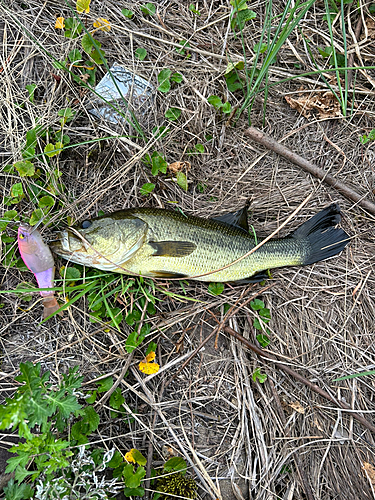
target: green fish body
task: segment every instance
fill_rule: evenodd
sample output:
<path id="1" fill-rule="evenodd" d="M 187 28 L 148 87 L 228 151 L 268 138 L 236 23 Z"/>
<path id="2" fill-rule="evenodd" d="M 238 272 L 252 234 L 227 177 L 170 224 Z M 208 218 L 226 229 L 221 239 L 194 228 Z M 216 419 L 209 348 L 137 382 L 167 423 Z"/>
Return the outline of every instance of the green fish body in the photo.
<path id="1" fill-rule="evenodd" d="M 59 255 L 73 262 L 104 270 L 128 274 L 137 274 L 158 278 L 183 278 L 214 282 L 233 282 L 243 280 L 254 282 L 267 278 L 266 269 L 279 267 L 311 264 L 339 253 L 349 241 L 348 235 L 341 229 L 336 227 L 341 218 L 339 205 L 333 204 L 317 214 L 285 238 L 270 240 L 249 256 L 226 268 L 221 269 L 247 253 L 259 243 L 248 231 L 246 209 L 217 219 L 206 219 L 193 216 L 185 216 L 181 213 L 163 209 L 149 208 L 127 209 L 83 222 L 81 226 L 76 226 L 74 231 L 68 229 L 60 233 L 60 240 L 52 245 L 52 250 Z"/>

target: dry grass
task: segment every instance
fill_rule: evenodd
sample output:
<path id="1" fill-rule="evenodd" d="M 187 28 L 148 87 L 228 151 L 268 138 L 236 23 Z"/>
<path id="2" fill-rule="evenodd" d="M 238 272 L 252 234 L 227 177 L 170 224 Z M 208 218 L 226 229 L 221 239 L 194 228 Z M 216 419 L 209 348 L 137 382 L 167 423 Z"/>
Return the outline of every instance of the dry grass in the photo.
<path id="1" fill-rule="evenodd" d="M 351 245 L 339 257 L 308 267 L 273 271 L 273 286 L 261 295 L 272 314 L 270 351 L 279 354 L 288 365 L 371 421 L 375 410 L 374 376 L 333 383 L 336 377 L 374 368 L 375 277 L 374 272 L 374 218 L 291 164 L 249 142 L 243 133 L 248 124 L 245 113 L 233 128 L 206 102 L 209 95 L 216 94 L 240 106 L 244 95 L 228 93 L 223 76 L 228 60 L 238 60 L 243 57 L 240 39 L 230 31 L 228 2 L 198 1 L 201 16 L 193 16 L 187 3 L 168 0 L 159 3 L 156 17 L 144 19 L 137 4 L 93 0 L 87 23 L 101 16 L 111 21 L 111 32 L 98 35 L 110 66 L 115 61 L 149 80 L 156 88 L 158 73 L 166 67 L 181 73 L 185 79 L 166 94 L 158 93 L 145 128 L 147 138 L 153 126 L 165 124 L 164 112 L 171 106 L 182 109 L 180 121 L 169 124 L 172 132 L 163 141 L 146 143 L 128 125 L 122 129 L 97 121 L 87 111 L 94 96 L 74 83 L 70 75 L 52 67 L 51 56 L 62 61 L 80 42 L 63 37 L 54 27 L 56 17 L 72 15 L 63 1 L 9 0 L 1 4 L 1 74 L 0 152 L 3 165 L 19 160 L 26 132 L 36 124 L 55 125 L 58 110 L 70 105 L 78 114 L 64 129 L 75 145 L 47 163 L 41 155 L 34 162 L 48 177 L 58 167 L 65 189 L 57 189 L 53 220 L 57 226 L 65 223 L 67 214 L 80 221 L 102 210 L 107 212 L 133 206 L 168 206 L 175 201 L 185 212 L 208 217 L 241 208 L 251 197 L 251 222 L 259 235 L 268 235 L 280 225 L 310 192 L 315 192 L 311 202 L 302 209 L 285 234 L 332 201 L 338 200 L 344 213 L 343 226 L 352 237 Z M 125 451 L 135 446 L 152 459 L 153 467 L 163 463 L 163 446 L 169 446 L 185 457 L 200 486 L 198 498 L 302 499 L 369 499 L 374 497 L 373 477 L 363 469 L 375 463 L 374 436 L 354 420 L 350 413 L 336 408 L 269 363 L 246 351 L 240 343 L 220 333 L 217 350 L 211 340 L 175 378 L 171 380 L 189 355 L 216 326 L 208 309 L 221 318 L 224 303 L 234 304 L 245 289 L 227 287 L 219 298 L 210 297 L 205 284 L 189 282 L 186 295 L 201 302 L 183 303 L 164 297 L 152 322 L 151 339 L 158 339 L 161 373 L 144 379 L 135 365 L 143 356 L 143 347 L 136 351 L 129 376 L 120 382 L 129 412 L 137 409 L 132 426 L 110 418 L 108 406 L 103 402 L 97 442 Z M 35 299 L 29 308 L 14 294 L 1 295 L 1 382 L 4 392 L 10 392 L 21 360 L 39 361 L 57 377 L 70 366 L 79 365 L 89 387 L 91 380 L 104 374 L 120 375 L 127 358 L 124 345 L 129 329 L 123 324 L 120 332 L 90 323 L 86 300 L 77 301 L 65 314 L 65 318 L 40 325 L 41 304 Z M 290 108 L 283 97 L 326 91 L 325 83 L 315 75 L 271 87 L 267 105 L 265 130 L 288 147 L 318 164 L 373 201 L 375 151 L 370 142 L 363 147 L 358 137 L 374 128 L 374 70 L 356 74 L 354 110 L 349 118 L 321 119 L 314 115 L 308 119 Z M 302 32 L 313 48 L 329 45 L 322 20 L 324 3 L 317 2 L 281 51 L 269 77 L 271 83 L 298 72 L 314 70 Z M 156 149 L 164 154 L 168 162 L 190 161 L 189 191 L 184 193 L 170 177 L 157 179 L 155 190 L 148 199 L 139 195 L 139 186 L 154 179 L 139 158 Z M 365 27 L 357 45 L 348 33 L 348 47 L 358 65 L 375 57 L 373 19 L 364 15 Z M 246 51 L 250 58 L 261 33 L 265 4 L 256 1 L 250 6 L 258 15 L 244 30 Z M 246 305 L 230 321 L 230 325 L 254 342 L 256 332 L 249 321 L 254 312 Z M 19 282 L 34 279 L 13 267 L 1 267 L 1 288 L 14 289 Z M 0 180 L 1 196 L 7 196 L 18 175 L 1 172 Z M 262 96 L 257 98 L 252 114 L 252 125 L 262 127 Z M 175 52 L 176 44 L 185 38 L 192 46 L 188 60 Z M 16 208 L 22 216 L 30 216 L 34 207 L 27 196 Z M 269 376 L 265 384 L 253 383 L 251 375 L 258 366 Z M 34 104 L 29 102 L 25 84 L 37 84 Z M 337 48 L 343 47 L 339 18 L 334 23 Z M 138 12 L 134 20 L 127 20 L 120 13 L 125 6 Z M 135 59 L 134 50 L 144 46 L 148 55 L 144 62 Z M 205 145 L 204 154 L 187 155 L 197 142 Z M 358 14 L 346 9 L 354 29 Z M 198 181 L 208 186 L 202 194 L 196 188 Z M 182 352 L 175 352 L 182 336 L 185 342 Z M 127 142 L 112 136 L 130 134 Z M 173 283 L 169 289 L 181 294 L 181 289 Z M 48 238 L 54 232 L 50 227 L 42 233 Z M 258 284 L 241 299 L 259 289 Z M 106 70 L 98 69 L 98 81 Z M 87 142 L 110 136 L 102 142 Z M 15 236 L 15 226 L 6 234 Z"/>

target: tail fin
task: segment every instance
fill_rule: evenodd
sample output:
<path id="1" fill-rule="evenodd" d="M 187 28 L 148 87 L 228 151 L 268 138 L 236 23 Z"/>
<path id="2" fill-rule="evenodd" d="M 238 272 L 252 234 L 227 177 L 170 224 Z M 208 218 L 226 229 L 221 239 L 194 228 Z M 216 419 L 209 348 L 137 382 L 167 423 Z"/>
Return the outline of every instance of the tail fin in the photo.
<path id="1" fill-rule="evenodd" d="M 45 319 L 58 310 L 60 307 L 55 297 L 51 296 L 43 298 L 43 307 L 44 305 L 43 314 L 43 319 Z M 63 311 L 59 311 L 59 316 L 63 315 Z"/>
<path id="2" fill-rule="evenodd" d="M 328 258 L 341 252 L 349 242 L 350 239 L 343 229 L 334 227 L 341 221 L 340 208 L 338 204 L 334 203 L 327 207 L 307 221 L 288 236 L 299 239 L 307 239 L 311 247 L 304 260 L 302 265 L 308 265 Z"/>

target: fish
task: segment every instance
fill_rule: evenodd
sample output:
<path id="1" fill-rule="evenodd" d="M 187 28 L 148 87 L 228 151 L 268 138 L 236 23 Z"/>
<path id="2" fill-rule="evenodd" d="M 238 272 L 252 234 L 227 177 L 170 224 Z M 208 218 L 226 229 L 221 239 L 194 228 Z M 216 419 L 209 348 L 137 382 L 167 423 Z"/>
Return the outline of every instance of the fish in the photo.
<path id="1" fill-rule="evenodd" d="M 20 253 L 23 261 L 29 270 L 34 274 L 40 288 L 53 288 L 55 271 L 54 259 L 50 249 L 44 242 L 39 231 L 26 223 L 21 223 L 18 229 L 18 236 L 17 240 Z M 60 307 L 57 301 L 53 290 L 40 291 L 40 294 L 43 298 L 43 318 L 45 319 L 52 314 L 57 311 Z"/>
<path id="2" fill-rule="evenodd" d="M 280 239 L 271 239 L 250 255 L 228 267 L 221 269 L 249 252 L 262 240 L 249 232 L 246 207 L 236 212 L 211 219 L 207 219 L 159 208 L 134 208 L 122 210 L 84 221 L 80 224 L 61 231 L 50 247 L 56 254 L 72 262 L 107 271 L 157 278 L 189 279 L 212 282 L 255 283 L 269 278 L 268 270 L 277 267 L 309 265 L 340 253 L 348 243 L 350 238 L 338 225 L 341 219 L 340 206 L 335 202 L 319 212 L 287 236 Z"/>

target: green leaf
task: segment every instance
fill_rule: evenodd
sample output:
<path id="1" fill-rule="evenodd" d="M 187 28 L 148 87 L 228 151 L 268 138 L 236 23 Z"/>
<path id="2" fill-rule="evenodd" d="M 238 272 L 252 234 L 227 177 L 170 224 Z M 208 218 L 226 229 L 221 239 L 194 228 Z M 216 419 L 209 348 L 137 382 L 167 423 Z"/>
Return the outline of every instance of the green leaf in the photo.
<path id="1" fill-rule="evenodd" d="M 17 203 L 19 201 L 24 197 L 24 193 L 22 184 L 20 183 L 16 183 L 12 185 L 10 191 L 10 196 L 16 200 L 17 201 L 14 201 L 12 200 L 13 203 Z"/>
<path id="2" fill-rule="evenodd" d="M 225 75 L 227 75 L 236 69 L 238 70 L 242 70 L 244 67 L 244 61 L 240 61 L 242 60 L 235 62 L 236 63 L 230 62 L 228 64 L 225 73 Z"/>
<path id="3" fill-rule="evenodd" d="M 25 87 L 28 92 L 29 96 L 29 101 L 33 103 L 34 101 L 34 93 L 37 86 L 36 84 L 28 84 L 30 85 L 26 85 L 26 87 Z"/>
<path id="4" fill-rule="evenodd" d="M 122 475 L 124 479 L 125 485 L 130 488 L 136 488 L 140 486 L 141 481 L 146 474 L 144 467 L 140 466 L 134 473 L 134 469 L 133 465 L 129 464 L 127 465 L 126 465 L 122 473 Z"/>
<path id="5" fill-rule="evenodd" d="M 0 220 L 0 231 L 4 231 L 7 226 L 18 214 L 16 210 L 9 210 L 4 213 Z"/>
<path id="6" fill-rule="evenodd" d="M 121 453 L 117 450 L 116 450 L 112 458 L 107 464 L 108 467 L 111 468 L 117 468 L 123 461 L 123 457 Z"/>
<path id="7" fill-rule="evenodd" d="M 145 494 L 145 492 L 144 488 L 140 487 L 134 488 L 126 487 L 123 489 L 123 493 L 125 497 L 143 497 Z M 153 500 L 155 500 L 155 494 L 153 497 Z"/>
<path id="8" fill-rule="evenodd" d="M 195 145 L 195 149 L 200 153 L 204 153 L 204 148 L 203 144 L 198 143 L 198 144 Z"/>
<path id="9" fill-rule="evenodd" d="M 144 183 L 140 189 L 140 193 L 142 196 L 146 196 L 150 194 L 154 189 L 155 188 L 155 184 L 151 183 Z"/>
<path id="10" fill-rule="evenodd" d="M 122 406 L 125 401 L 125 399 L 122 394 L 120 387 L 117 387 L 113 393 L 111 394 L 110 401 L 110 407 L 116 410 L 117 410 Z"/>
<path id="11" fill-rule="evenodd" d="M 105 57 L 105 53 L 103 50 L 99 49 L 95 49 L 91 52 L 90 56 L 96 64 L 101 65 L 99 64 L 103 64 L 107 61 Z"/>
<path id="12" fill-rule="evenodd" d="M 147 53 L 146 49 L 140 47 L 136 49 L 135 53 L 135 57 L 142 61 L 146 58 L 147 54 Z"/>
<path id="13" fill-rule="evenodd" d="M 43 211 L 39 208 L 34 210 L 30 218 L 29 223 L 32 226 L 36 225 L 44 216 L 45 215 Z"/>
<path id="14" fill-rule="evenodd" d="M 63 144 L 61 142 L 57 142 L 54 146 L 52 143 L 47 144 L 44 149 L 44 152 L 48 157 L 52 157 L 57 155 L 61 152 L 63 148 Z"/>
<path id="15" fill-rule="evenodd" d="M 186 176 L 184 172 L 180 171 L 178 171 L 176 175 L 177 182 L 180 187 L 185 191 L 187 192 L 188 190 L 188 184 Z"/>
<path id="16" fill-rule="evenodd" d="M 121 11 L 123 15 L 129 19 L 133 18 L 134 12 L 128 9 L 122 9 Z"/>
<path id="17" fill-rule="evenodd" d="M 111 388 L 112 387 L 114 382 L 112 377 L 111 376 L 101 380 L 100 380 L 96 383 L 98 383 L 98 391 L 99 393 L 108 392 Z"/>
<path id="18" fill-rule="evenodd" d="M 171 87 L 171 84 L 170 79 L 172 71 L 169 69 L 163 69 L 158 75 L 157 79 L 159 84 L 158 90 L 161 92 L 165 93 L 169 91 Z"/>
<path id="19" fill-rule="evenodd" d="M 181 457 L 176 456 L 178 457 L 173 457 L 168 460 L 167 461 L 164 465 L 163 469 L 167 472 L 181 472 L 186 471 L 187 467 L 187 464 L 185 460 Z"/>
<path id="20" fill-rule="evenodd" d="M 260 330 L 260 331 L 262 330 L 262 326 L 260 320 L 257 318 L 255 318 L 253 322 L 253 325 L 256 330 Z"/>
<path id="21" fill-rule="evenodd" d="M 4 486 L 3 490 L 5 494 L 5 500 L 23 500 L 31 498 L 34 494 L 34 490 L 26 483 L 20 484 L 15 484 L 13 478 L 9 480 L 8 485 Z"/>
<path id="22" fill-rule="evenodd" d="M 258 52 L 259 49 L 260 54 L 261 53 L 265 53 L 267 51 L 268 47 L 268 45 L 267 44 L 262 42 L 260 45 L 260 43 L 256 43 L 254 46 L 254 51 L 257 52 Z"/>
<path id="23" fill-rule="evenodd" d="M 220 109 L 223 105 L 221 98 L 215 95 L 212 95 L 208 97 L 207 101 L 216 109 Z"/>
<path id="24" fill-rule="evenodd" d="M 26 177 L 26 176 L 30 177 L 34 175 L 35 173 L 35 169 L 34 164 L 27 160 L 22 160 L 15 163 L 14 166 L 18 172 L 21 178 L 22 177 Z"/>
<path id="25" fill-rule="evenodd" d="M 87 33 L 83 35 L 81 42 L 82 47 L 85 52 L 89 55 L 90 55 L 94 47 L 92 39 L 92 37 L 88 34 Z"/>
<path id="26" fill-rule="evenodd" d="M 98 427 L 99 426 L 100 418 L 99 416 L 95 410 L 92 406 L 89 405 L 84 408 L 83 413 L 83 422 L 87 424 L 88 424 L 90 433 L 94 432 Z"/>
<path id="27" fill-rule="evenodd" d="M 153 342 L 150 342 L 150 343 L 148 347 L 146 352 L 146 356 L 151 352 L 156 352 L 157 346 L 157 344 Z"/>
<path id="28" fill-rule="evenodd" d="M 34 474 L 34 471 L 29 471 L 24 468 L 25 467 L 18 466 L 15 471 L 15 478 L 17 482 L 21 483 L 25 478 Z"/>
<path id="29" fill-rule="evenodd" d="M 177 108 L 171 107 L 165 113 L 165 117 L 171 121 L 175 121 L 176 120 L 180 117 L 181 113 L 181 110 Z"/>
<path id="30" fill-rule="evenodd" d="M 260 334 L 256 336 L 256 338 L 262 347 L 266 347 L 270 344 L 270 340 L 268 336 L 264 334 Z"/>
<path id="31" fill-rule="evenodd" d="M 257 311 L 265 308 L 265 305 L 263 301 L 259 299 L 255 299 L 255 300 L 250 302 L 250 307 L 254 310 L 252 311 Z"/>
<path id="32" fill-rule="evenodd" d="M 201 183 L 203 182 L 198 182 L 197 186 L 197 190 L 201 193 L 203 193 L 207 187 L 207 184 Z"/>
<path id="33" fill-rule="evenodd" d="M 267 376 L 266 374 L 262 374 L 260 368 L 257 368 L 254 372 L 252 376 L 253 381 L 256 382 L 258 379 L 259 383 L 263 383 L 267 380 Z"/>
<path id="34" fill-rule="evenodd" d="M 54 206 L 55 202 L 54 198 L 52 196 L 46 195 L 48 196 L 43 196 L 38 202 L 39 207 L 42 208 L 46 207 L 50 207 Z"/>
<path id="35" fill-rule="evenodd" d="M 195 4 L 192 3 L 189 5 L 189 9 L 190 11 L 198 16 L 202 15 L 201 14 L 200 11 L 196 9 Z"/>
<path id="36" fill-rule="evenodd" d="M 224 290 L 224 284 L 219 282 L 213 282 L 209 284 L 208 289 L 208 290 L 211 294 L 216 296 L 221 294 Z"/>
<path id="37" fill-rule="evenodd" d="M 134 459 L 137 464 L 142 466 L 146 465 L 147 461 L 147 460 L 142 454 L 139 450 L 133 448 L 132 455 Z"/>
<path id="38" fill-rule="evenodd" d="M 222 109 L 225 114 L 229 114 L 231 112 L 232 108 L 230 103 L 229 102 L 225 102 L 222 107 Z"/>
<path id="39" fill-rule="evenodd" d="M 145 337 L 145 335 L 141 333 L 139 336 L 136 330 L 130 334 L 129 335 L 127 339 L 125 344 L 125 348 L 128 353 L 131 353 L 141 344 Z"/>
<path id="40" fill-rule="evenodd" d="M 70 267 L 62 266 L 59 271 L 61 276 L 65 279 L 68 280 L 76 280 L 80 278 L 81 274 L 80 270 L 75 267 Z"/>
<path id="41" fill-rule="evenodd" d="M 73 49 L 73 50 L 69 52 L 68 56 L 70 60 L 73 64 L 83 59 L 81 52 L 77 49 Z"/>
<path id="42" fill-rule="evenodd" d="M 85 400 L 87 404 L 92 404 L 96 401 L 97 391 L 95 390 L 96 391 L 92 391 L 91 394 L 89 393 L 90 394 L 88 398 L 87 396 Z"/>
<path id="43" fill-rule="evenodd" d="M 159 171 L 163 173 L 164 174 L 166 174 L 168 165 L 162 155 L 155 151 L 152 155 L 152 175 L 156 176 L 159 172 Z"/>
<path id="44" fill-rule="evenodd" d="M 146 16 L 150 15 L 151 16 L 155 14 L 156 10 L 156 8 L 154 4 L 152 3 L 145 3 L 147 4 L 143 4 L 140 8 L 143 14 Z"/>
<path id="45" fill-rule="evenodd" d="M 190 44 L 186 41 L 188 40 L 182 40 L 178 43 L 183 47 L 179 48 L 176 48 L 176 50 L 179 54 L 184 55 L 185 55 L 186 51 L 185 48 L 189 48 L 190 46 Z"/>
<path id="46" fill-rule="evenodd" d="M 176 72 L 172 74 L 170 78 L 172 82 L 173 81 L 177 83 L 181 83 L 183 80 L 183 78 L 181 74 L 177 72 Z"/>
<path id="47" fill-rule="evenodd" d="M 169 133 L 169 129 L 168 128 L 164 126 L 160 126 L 160 127 L 157 126 L 153 128 L 152 132 L 155 137 L 156 135 L 156 138 L 160 139 L 164 137 Z"/>

